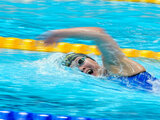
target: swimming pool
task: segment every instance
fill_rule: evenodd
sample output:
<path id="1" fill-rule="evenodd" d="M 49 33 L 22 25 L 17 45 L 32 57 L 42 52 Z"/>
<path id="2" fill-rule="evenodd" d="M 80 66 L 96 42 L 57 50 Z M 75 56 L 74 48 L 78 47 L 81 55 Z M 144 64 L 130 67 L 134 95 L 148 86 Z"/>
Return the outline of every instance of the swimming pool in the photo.
<path id="1" fill-rule="evenodd" d="M 104 78 L 94 78 L 96 77 L 86 75 L 76 70 L 71 70 L 60 65 L 59 60 L 63 53 L 30 52 L 25 51 L 0 49 L 0 87 L 1 91 L 0 94 L 1 98 L 0 109 L 3 109 L 19 111 L 25 111 L 37 113 L 51 113 L 55 115 L 61 115 L 82 116 L 94 118 L 107 118 L 112 120 L 123 119 L 127 120 L 132 119 L 159 119 L 160 100 L 159 94 L 160 90 L 156 86 L 159 86 L 159 82 L 155 84 L 155 88 L 153 92 L 142 91 L 119 85 L 117 81 L 111 81 Z M 49 1 L 39 0 L 27 3 L 14 3 L 10 1 L 0 0 L 1 9 L 0 16 L 0 23 L 1 27 L 0 32 L 0 36 L 11 37 L 35 39 L 40 34 L 48 30 L 55 29 L 72 27 L 91 26 L 101 27 L 107 30 L 109 34 L 111 34 L 122 48 L 133 48 L 141 50 L 145 49 L 155 51 L 160 51 L 159 44 L 160 44 L 159 33 L 160 29 L 159 25 L 160 22 L 159 5 L 143 3 L 117 2 L 95 1 L 57 1 L 47 0 Z M 145 66 L 150 73 L 160 79 L 159 71 L 160 67 L 159 61 L 141 58 L 131 58 Z M 80 40 L 76 41 L 68 38 L 65 42 L 76 43 L 95 44 L 89 41 L 85 42 Z M 102 62 L 100 56 L 90 55 L 94 57 L 98 62 Z"/>

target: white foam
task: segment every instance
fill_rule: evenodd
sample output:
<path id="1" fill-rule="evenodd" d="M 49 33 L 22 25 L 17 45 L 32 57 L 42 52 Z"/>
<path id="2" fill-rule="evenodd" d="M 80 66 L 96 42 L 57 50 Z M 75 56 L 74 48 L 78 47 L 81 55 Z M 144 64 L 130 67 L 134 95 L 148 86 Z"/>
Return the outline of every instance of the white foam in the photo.
<path id="1" fill-rule="evenodd" d="M 160 80 L 156 80 L 154 81 L 148 80 L 149 83 L 152 84 L 152 89 L 153 93 L 159 94 L 160 96 Z"/>

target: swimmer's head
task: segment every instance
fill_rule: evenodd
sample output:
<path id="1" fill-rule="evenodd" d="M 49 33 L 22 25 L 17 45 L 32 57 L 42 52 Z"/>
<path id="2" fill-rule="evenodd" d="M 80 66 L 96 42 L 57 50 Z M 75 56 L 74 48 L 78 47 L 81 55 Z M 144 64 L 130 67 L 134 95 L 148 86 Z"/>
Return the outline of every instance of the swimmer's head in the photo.
<path id="1" fill-rule="evenodd" d="M 72 53 L 70 53 L 65 56 L 63 61 L 62 64 L 68 67 L 70 67 L 73 61 L 78 57 L 89 58 L 93 60 L 94 62 L 95 60 L 88 56 L 84 54 Z"/>
<path id="2" fill-rule="evenodd" d="M 80 71 L 85 73 L 88 74 L 95 76 L 99 76 L 103 74 L 104 74 L 104 70 L 103 67 L 99 66 L 97 62 L 92 58 L 87 55 L 84 54 L 70 53 L 65 56 L 63 61 L 62 64 L 68 67 L 74 68 L 72 67 L 78 67 Z"/>

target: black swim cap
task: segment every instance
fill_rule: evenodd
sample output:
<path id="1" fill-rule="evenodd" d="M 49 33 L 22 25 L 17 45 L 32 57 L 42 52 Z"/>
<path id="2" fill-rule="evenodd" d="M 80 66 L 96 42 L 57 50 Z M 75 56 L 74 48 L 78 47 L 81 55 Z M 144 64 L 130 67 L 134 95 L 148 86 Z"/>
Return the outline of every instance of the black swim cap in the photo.
<path id="1" fill-rule="evenodd" d="M 84 57 L 89 58 L 95 61 L 94 59 L 84 54 L 74 53 L 70 53 L 65 56 L 63 62 L 62 60 L 62 64 L 68 67 L 70 67 L 70 66 L 74 60 L 78 57 Z"/>

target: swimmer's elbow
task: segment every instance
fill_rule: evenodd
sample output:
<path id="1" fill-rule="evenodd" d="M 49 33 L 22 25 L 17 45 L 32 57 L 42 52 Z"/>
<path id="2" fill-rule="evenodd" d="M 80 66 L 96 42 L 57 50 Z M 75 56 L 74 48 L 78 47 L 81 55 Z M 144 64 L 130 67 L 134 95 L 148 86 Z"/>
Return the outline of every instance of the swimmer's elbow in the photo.
<path id="1" fill-rule="evenodd" d="M 105 33 L 105 30 L 99 27 L 93 27 L 94 30 L 101 33 Z"/>

